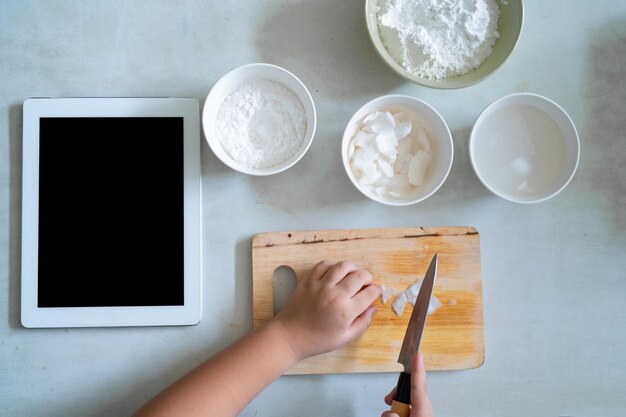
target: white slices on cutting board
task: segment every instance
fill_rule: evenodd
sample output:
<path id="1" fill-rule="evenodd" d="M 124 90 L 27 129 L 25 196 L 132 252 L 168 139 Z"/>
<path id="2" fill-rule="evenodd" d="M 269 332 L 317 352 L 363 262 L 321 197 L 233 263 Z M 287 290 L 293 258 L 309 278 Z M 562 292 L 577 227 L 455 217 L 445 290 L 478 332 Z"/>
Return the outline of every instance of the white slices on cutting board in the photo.
<path id="1" fill-rule="evenodd" d="M 420 127 L 415 127 L 407 114 L 400 112 L 393 114 L 388 111 L 376 111 L 367 114 L 359 125 L 352 137 L 348 147 L 348 157 L 352 171 L 359 185 L 370 192 L 383 198 L 394 200 L 401 200 L 413 196 L 426 181 L 433 158 L 433 152 L 430 141 L 425 130 Z"/>
<path id="2" fill-rule="evenodd" d="M 386 304 L 394 295 L 395 297 L 391 305 L 391 307 L 399 318 L 403 313 L 407 303 L 413 306 L 415 305 L 421 287 L 422 281 L 418 279 L 403 290 L 398 289 L 394 287 L 385 286 L 381 286 L 381 300 L 383 304 Z M 432 314 L 442 305 L 436 296 L 432 295 L 429 304 L 428 311 L 428 315 Z"/>

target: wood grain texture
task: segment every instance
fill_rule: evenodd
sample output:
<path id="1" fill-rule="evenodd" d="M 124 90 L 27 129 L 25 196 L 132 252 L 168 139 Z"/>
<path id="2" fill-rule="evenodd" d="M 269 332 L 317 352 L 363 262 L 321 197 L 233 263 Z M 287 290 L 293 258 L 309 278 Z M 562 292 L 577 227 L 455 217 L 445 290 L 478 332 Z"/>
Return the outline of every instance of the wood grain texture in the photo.
<path id="1" fill-rule="evenodd" d="M 272 279 L 274 270 L 284 264 L 295 271 L 298 281 L 307 275 L 314 265 L 321 260 L 339 261 L 350 260 L 370 271 L 378 284 L 404 289 L 418 278 L 422 279 L 434 254 L 439 253 L 439 265 L 434 294 L 444 305 L 428 318 L 421 346 L 428 370 L 453 370 L 479 367 L 484 361 L 484 345 L 482 285 L 480 262 L 480 241 L 478 231 L 471 227 L 420 227 L 414 228 L 308 231 L 277 232 L 258 234 L 253 240 L 253 322 L 256 329 L 273 317 L 273 298 Z M 399 372 L 403 367 L 396 362 L 412 309 L 408 304 L 400 318 L 391 308 L 391 301 L 383 305 L 379 299 L 376 303 L 379 310 L 367 332 L 357 340 L 339 350 L 306 359 L 291 369 L 290 374 L 345 373 L 362 372 Z"/>

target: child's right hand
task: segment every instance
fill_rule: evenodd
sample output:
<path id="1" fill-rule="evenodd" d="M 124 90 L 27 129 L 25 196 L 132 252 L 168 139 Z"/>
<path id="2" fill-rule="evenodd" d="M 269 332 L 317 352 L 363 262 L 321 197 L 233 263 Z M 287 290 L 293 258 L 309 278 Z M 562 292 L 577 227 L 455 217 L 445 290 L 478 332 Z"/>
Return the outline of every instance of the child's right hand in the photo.
<path id="1" fill-rule="evenodd" d="M 273 320 L 282 331 L 282 334 L 298 360 L 310 356 L 334 350 L 357 338 L 368 328 L 376 311 L 372 304 L 380 296 L 381 288 L 372 284 L 372 276 L 367 270 L 357 268 L 352 262 L 340 262 L 336 264 L 324 261 L 317 264 L 306 278 L 299 283 L 284 307 Z"/>
<path id="2" fill-rule="evenodd" d="M 411 407 L 409 417 L 433 417 L 433 407 L 427 391 L 427 384 L 425 367 L 422 353 L 416 353 L 413 359 L 413 371 L 411 375 Z M 395 393 L 395 387 L 385 398 L 385 403 L 391 406 Z M 381 417 L 399 417 L 396 413 L 390 411 L 386 411 L 382 413 Z"/>

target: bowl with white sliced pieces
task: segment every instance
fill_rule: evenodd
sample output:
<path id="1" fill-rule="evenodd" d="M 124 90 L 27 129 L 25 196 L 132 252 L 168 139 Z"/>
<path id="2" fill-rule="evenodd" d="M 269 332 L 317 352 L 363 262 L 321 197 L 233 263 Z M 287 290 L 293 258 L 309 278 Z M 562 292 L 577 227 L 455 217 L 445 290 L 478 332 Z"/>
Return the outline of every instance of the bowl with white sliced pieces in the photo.
<path id="1" fill-rule="evenodd" d="M 342 159 L 347 175 L 358 190 L 374 201 L 393 206 L 405 206 L 420 202 L 432 195 L 441 187 L 449 173 L 453 158 L 453 143 L 450 131 L 442 116 L 431 106 L 422 100 L 407 95 L 386 95 L 375 99 L 362 106 L 349 121 L 343 135 L 342 146 Z"/>

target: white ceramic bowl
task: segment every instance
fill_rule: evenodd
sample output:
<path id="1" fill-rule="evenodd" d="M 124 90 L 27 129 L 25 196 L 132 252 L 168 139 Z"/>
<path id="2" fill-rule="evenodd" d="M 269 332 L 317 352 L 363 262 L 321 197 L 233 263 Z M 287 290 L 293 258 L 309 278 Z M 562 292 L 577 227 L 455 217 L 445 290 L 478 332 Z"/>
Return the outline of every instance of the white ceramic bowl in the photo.
<path id="1" fill-rule="evenodd" d="M 385 46 L 382 37 L 378 21 L 381 8 L 385 8 L 383 0 L 365 0 L 365 16 L 368 33 L 376 51 L 385 63 L 394 71 L 401 76 L 410 81 L 427 87 L 439 89 L 452 89 L 468 87 L 488 78 L 504 64 L 515 48 L 519 40 L 522 30 L 524 18 L 524 9 L 523 0 L 497 0 L 500 11 L 498 22 L 499 37 L 494 46 L 492 54 L 478 67 L 462 75 L 440 79 L 430 79 L 418 76 L 409 72 L 394 59 Z"/>
<path id="2" fill-rule="evenodd" d="M 528 93 L 520 93 L 502 97 L 485 108 L 475 122 L 469 141 L 469 155 L 474 171 L 485 187 L 498 196 L 513 202 L 522 203 L 535 203 L 544 201 L 556 195 L 565 188 L 574 175 L 578 165 L 580 150 L 579 138 L 575 127 L 570 117 L 558 104 L 542 96 Z"/>
<path id="3" fill-rule="evenodd" d="M 304 155 L 312 144 L 316 128 L 316 112 L 312 97 L 303 83 L 293 74 L 285 69 L 271 64 L 261 63 L 255 63 L 239 67 L 225 74 L 213 87 L 209 93 L 205 102 L 202 115 L 203 132 L 210 147 L 217 157 L 225 164 L 233 169 L 246 174 L 261 176 L 276 174 L 285 170 L 297 163 Z M 223 148 L 217 139 L 215 132 L 216 118 L 219 110 L 226 97 L 237 89 L 244 82 L 251 79 L 263 79 L 279 83 L 291 90 L 299 99 L 306 113 L 307 128 L 304 140 L 299 150 L 289 159 L 273 167 L 262 169 L 248 167 L 234 160 Z"/>
<path id="4" fill-rule="evenodd" d="M 403 95 L 386 95 L 374 99 L 362 106 L 353 116 L 348 123 L 343 135 L 341 150 L 344 168 L 353 185 L 366 196 L 375 201 L 392 206 L 405 206 L 421 202 L 436 192 L 444 182 L 450 171 L 453 159 L 453 141 L 449 128 L 440 114 L 431 106 L 425 102 L 414 97 Z M 348 155 L 349 144 L 360 123 L 365 116 L 373 111 L 390 111 L 394 113 L 400 111 L 409 113 L 413 122 L 413 130 L 419 127 L 424 128 L 431 143 L 434 159 L 429 168 L 426 181 L 414 196 L 406 199 L 386 199 L 361 186 L 352 172 Z"/>

